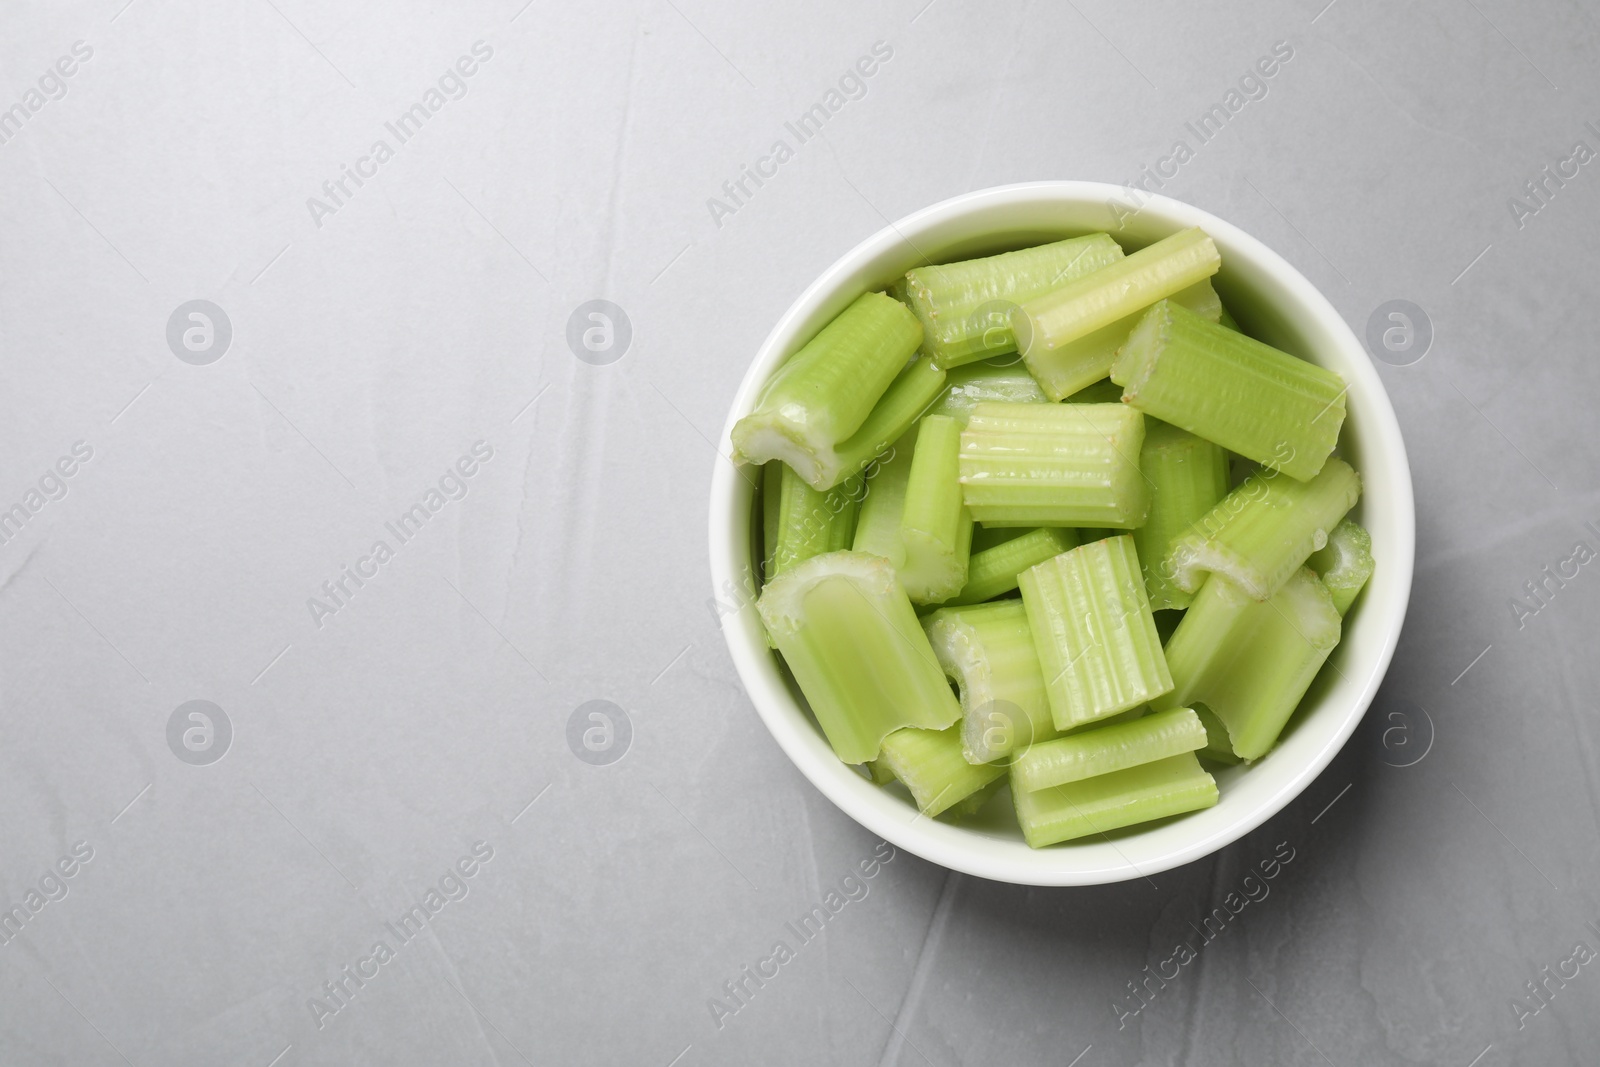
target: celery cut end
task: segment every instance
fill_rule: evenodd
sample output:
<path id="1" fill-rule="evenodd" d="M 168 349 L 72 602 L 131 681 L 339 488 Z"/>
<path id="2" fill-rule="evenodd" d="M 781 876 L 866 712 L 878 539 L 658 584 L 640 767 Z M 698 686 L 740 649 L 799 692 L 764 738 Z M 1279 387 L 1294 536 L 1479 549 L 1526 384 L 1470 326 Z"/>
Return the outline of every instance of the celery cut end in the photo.
<path id="1" fill-rule="evenodd" d="M 990 765 L 973 765 L 962 754 L 959 726 L 952 726 L 942 730 L 908 728 L 895 731 L 883 739 L 881 760 L 899 781 L 907 787 L 921 812 L 930 816 L 937 816 L 978 792 L 1005 774 L 1005 767 Z"/>
<path id="2" fill-rule="evenodd" d="M 813 557 L 782 573 L 763 589 L 756 608 L 835 752 L 846 763 L 863 763 L 877 758 L 883 737 L 899 728 L 943 729 L 956 721 L 961 711 L 891 564 L 875 556 L 841 550 Z"/>

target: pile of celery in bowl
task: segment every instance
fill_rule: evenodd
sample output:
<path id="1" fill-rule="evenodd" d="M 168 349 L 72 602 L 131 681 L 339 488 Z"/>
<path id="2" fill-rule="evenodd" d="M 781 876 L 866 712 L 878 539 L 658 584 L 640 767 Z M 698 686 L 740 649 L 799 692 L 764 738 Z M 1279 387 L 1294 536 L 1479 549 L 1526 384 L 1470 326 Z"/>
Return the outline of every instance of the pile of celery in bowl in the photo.
<path id="1" fill-rule="evenodd" d="M 1341 619 L 1374 571 L 1368 532 L 1346 517 L 1362 491 L 1358 473 L 1334 453 L 1345 416 L 1345 385 L 1338 375 L 1242 334 L 1209 282 L 1222 263 L 1212 239 L 1195 227 L 1127 255 L 1109 234 L 1091 234 L 980 259 L 912 269 L 886 293 L 865 292 L 777 369 L 733 434 L 737 460 L 762 464 L 763 584 L 757 606 L 763 626 L 837 756 L 883 784 L 901 783 L 924 815 L 954 820 L 976 813 L 1007 781 L 1024 839 L 1035 848 L 1210 807 L 1220 794 L 1206 765 L 1258 760 L 1271 749 L 1341 636 Z"/>

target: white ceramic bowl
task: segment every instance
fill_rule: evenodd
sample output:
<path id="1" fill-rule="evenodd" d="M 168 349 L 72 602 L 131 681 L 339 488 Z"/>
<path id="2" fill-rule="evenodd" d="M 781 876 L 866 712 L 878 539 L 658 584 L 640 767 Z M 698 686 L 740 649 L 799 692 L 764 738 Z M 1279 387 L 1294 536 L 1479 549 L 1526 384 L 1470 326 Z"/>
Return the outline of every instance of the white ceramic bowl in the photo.
<path id="1" fill-rule="evenodd" d="M 807 709 L 780 673 L 753 606 L 760 551 L 754 520 L 756 468 L 739 471 L 720 459 L 713 475 L 710 514 L 710 559 L 721 623 L 734 662 L 759 714 L 790 759 L 823 794 L 872 833 L 932 862 L 980 877 L 1022 884 L 1071 885 L 1106 883 L 1147 875 L 1198 859 L 1240 838 L 1284 807 L 1326 767 L 1355 728 L 1376 693 L 1396 646 L 1409 599 L 1414 557 L 1414 506 L 1407 457 L 1398 424 L 1378 375 L 1355 335 L 1330 304 L 1299 272 L 1258 240 L 1207 212 L 1161 196 L 1152 196 L 1132 215 L 1111 205 L 1130 203 L 1128 191 L 1109 184 L 1064 181 L 1020 184 L 972 192 L 921 210 L 868 238 L 833 264 L 789 308 L 761 346 L 738 391 L 722 435 L 722 452 L 729 452 L 731 428 L 753 405 L 760 387 L 777 366 L 863 291 L 883 288 L 915 265 L 971 258 L 1096 230 L 1110 231 L 1130 252 L 1185 227 L 1200 226 L 1215 240 L 1223 260 L 1214 286 L 1246 332 L 1339 373 L 1350 386 L 1340 452 L 1362 473 L 1365 493 L 1354 515 L 1371 531 L 1377 572 L 1345 623 L 1344 637 L 1273 751 L 1255 764 L 1217 773 L 1222 799 L 1210 809 L 1105 836 L 1035 850 L 1028 847 L 1000 801 L 976 824 L 949 824 L 920 816 L 906 798 L 874 785 L 836 758 Z"/>

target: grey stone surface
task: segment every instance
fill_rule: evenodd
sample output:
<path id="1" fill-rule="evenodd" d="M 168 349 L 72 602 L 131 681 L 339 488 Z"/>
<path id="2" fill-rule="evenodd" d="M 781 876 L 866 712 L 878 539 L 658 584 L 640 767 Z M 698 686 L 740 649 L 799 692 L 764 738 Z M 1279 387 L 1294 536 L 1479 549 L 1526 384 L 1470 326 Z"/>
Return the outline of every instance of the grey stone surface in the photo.
<path id="1" fill-rule="evenodd" d="M 40 505 L 0 550 L 0 906 L 40 906 L 0 947 L 0 1064 L 1060 1064 L 1593 1064 L 1600 962 L 1577 963 L 1573 946 L 1600 947 L 1596 708 L 1600 573 L 1589 565 L 1519 620 L 1509 601 L 1582 540 L 1600 549 L 1594 321 L 1600 162 L 1527 201 L 1523 185 L 1600 137 L 1593 5 L 1469 0 L 1115 4 L 839 3 L 768 8 L 695 0 L 611 4 L 102 0 L 10 6 L 0 38 L 0 128 L 0 507 Z M 1407 436 L 1417 488 L 1419 555 L 1411 619 L 1379 702 L 1351 744 L 1296 804 L 1219 856 L 1143 881 L 1090 890 L 1031 890 L 960 877 L 898 854 L 807 944 L 785 928 L 874 855 L 877 843 L 799 777 L 751 711 L 709 612 L 704 522 L 714 440 L 742 371 L 775 318 L 821 268 L 888 220 L 969 189 L 1037 178 L 1134 179 L 1184 138 L 1194 150 L 1163 190 L 1238 222 L 1317 282 L 1359 334 L 1385 301 L 1414 301 L 1435 332 L 1424 359 L 1380 367 Z M 631 343 L 609 363 L 569 347 L 568 318 L 592 299 L 625 309 Z M 1294 54 L 1206 144 L 1186 130 L 1280 42 Z M 707 1004 L 781 938 L 795 957 L 720 1026 Z M 805 144 L 786 128 L 874 49 L 893 51 Z M 707 204 L 783 138 L 791 158 L 726 212 Z M 1207 941 L 1195 927 L 1233 891 L 1255 897 Z M 404 541 L 387 527 L 433 491 L 438 509 Z M 195 299 L 222 309 L 222 323 L 171 317 Z M 402 138 L 388 127 L 420 101 L 427 117 Z"/>

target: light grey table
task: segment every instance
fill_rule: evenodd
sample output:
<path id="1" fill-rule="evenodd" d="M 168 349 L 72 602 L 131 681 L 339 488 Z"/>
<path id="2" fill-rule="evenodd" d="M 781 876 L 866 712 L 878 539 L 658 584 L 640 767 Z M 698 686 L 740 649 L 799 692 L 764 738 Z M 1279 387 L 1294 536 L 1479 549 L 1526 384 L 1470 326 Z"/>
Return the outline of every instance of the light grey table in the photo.
<path id="1" fill-rule="evenodd" d="M 1592 1064 L 1600 1054 L 1596 709 L 1600 568 L 1568 560 L 1600 547 L 1594 331 L 1600 122 L 1594 7 L 1485 0 L 985 5 L 962 0 L 771 9 L 689 0 L 613 4 L 101 0 L 8 8 L 0 44 L 0 630 L 0 1064 L 990 1064 Z M 1411 448 L 1420 531 L 1411 619 L 1378 704 L 1336 763 L 1280 816 L 1219 856 L 1145 881 L 1071 892 L 988 884 L 884 851 L 794 772 L 754 714 L 724 651 L 711 604 L 703 529 L 714 441 L 743 368 L 775 318 L 826 264 L 891 218 L 973 188 L 1042 177 L 1137 181 L 1148 166 L 1170 194 L 1225 216 L 1271 243 L 1323 289 L 1359 334 L 1388 300 L 1412 301 L 1432 330 L 1381 366 Z M 578 758 L 596 699 L 614 705 L 609 765 Z M 808 941 L 788 928 L 832 890 L 852 898 Z M 582 340 L 590 300 L 612 301 L 615 333 Z M 759 987 L 744 976 L 782 939 L 794 956 Z M 1247 902 L 1207 940 L 1195 928 L 1229 897 Z"/>

